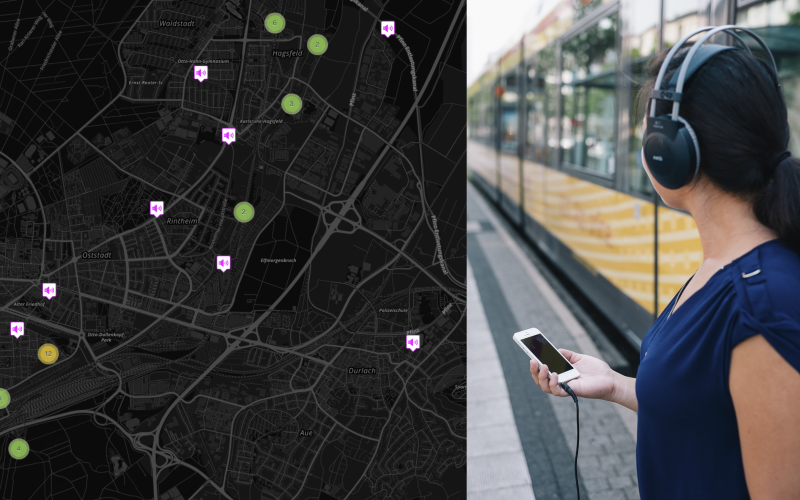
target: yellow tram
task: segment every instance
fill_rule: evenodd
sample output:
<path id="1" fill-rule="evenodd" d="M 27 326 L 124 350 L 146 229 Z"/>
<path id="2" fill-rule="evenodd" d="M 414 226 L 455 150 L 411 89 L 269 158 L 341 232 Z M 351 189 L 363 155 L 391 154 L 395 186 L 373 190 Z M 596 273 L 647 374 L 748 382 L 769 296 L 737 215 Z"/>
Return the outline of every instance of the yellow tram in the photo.
<path id="1" fill-rule="evenodd" d="M 800 154 L 800 0 L 563 0 L 482 74 L 468 89 L 468 171 L 473 182 L 492 199 L 628 338 L 637 348 L 653 321 L 702 262 L 703 253 L 693 218 L 687 213 L 666 207 L 655 194 L 640 161 L 643 108 L 638 103 L 638 91 L 654 53 L 677 42 L 688 31 L 707 25 L 736 24 L 750 28 L 766 41 L 776 60 L 789 114 L 791 133 L 790 151 Z M 721 35 L 714 43 L 728 43 Z M 758 55 L 757 45 L 749 46 Z"/>

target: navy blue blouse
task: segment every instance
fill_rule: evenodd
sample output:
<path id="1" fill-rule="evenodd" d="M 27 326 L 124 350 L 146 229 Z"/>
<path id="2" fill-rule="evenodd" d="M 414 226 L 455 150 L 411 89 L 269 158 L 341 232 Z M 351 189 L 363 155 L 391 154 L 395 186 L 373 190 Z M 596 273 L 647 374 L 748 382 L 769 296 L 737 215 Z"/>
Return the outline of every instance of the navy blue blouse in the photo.
<path id="1" fill-rule="evenodd" d="M 734 347 L 751 336 L 761 334 L 788 363 L 800 373 L 800 257 L 777 239 L 760 245 L 716 272 L 703 287 L 692 295 L 670 315 L 683 288 L 659 317 L 644 338 L 641 349 L 641 361 L 636 381 L 638 409 L 637 465 L 641 500 L 718 498 L 728 500 L 749 499 L 744 472 L 736 415 L 728 385 L 731 354 Z"/>

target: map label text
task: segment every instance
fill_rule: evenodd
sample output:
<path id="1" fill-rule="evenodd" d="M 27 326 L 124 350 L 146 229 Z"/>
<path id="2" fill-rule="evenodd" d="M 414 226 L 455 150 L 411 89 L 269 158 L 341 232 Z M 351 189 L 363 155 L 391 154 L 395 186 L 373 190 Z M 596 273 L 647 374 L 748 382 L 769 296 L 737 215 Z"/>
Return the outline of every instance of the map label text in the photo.
<path id="1" fill-rule="evenodd" d="M 372 367 L 349 367 L 348 370 L 348 374 L 376 374 L 377 372 L 376 368 Z"/>

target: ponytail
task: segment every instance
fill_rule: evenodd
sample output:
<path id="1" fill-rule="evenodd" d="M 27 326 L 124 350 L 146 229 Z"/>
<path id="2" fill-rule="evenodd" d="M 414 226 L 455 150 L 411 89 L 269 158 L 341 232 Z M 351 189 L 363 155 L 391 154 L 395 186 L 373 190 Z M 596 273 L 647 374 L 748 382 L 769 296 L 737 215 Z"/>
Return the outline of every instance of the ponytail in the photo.
<path id="1" fill-rule="evenodd" d="M 754 200 L 754 212 L 758 220 L 763 224 L 776 232 L 781 241 L 795 252 L 800 253 L 800 160 L 789 156 L 785 156 L 776 164 L 774 172 L 766 186 Z"/>

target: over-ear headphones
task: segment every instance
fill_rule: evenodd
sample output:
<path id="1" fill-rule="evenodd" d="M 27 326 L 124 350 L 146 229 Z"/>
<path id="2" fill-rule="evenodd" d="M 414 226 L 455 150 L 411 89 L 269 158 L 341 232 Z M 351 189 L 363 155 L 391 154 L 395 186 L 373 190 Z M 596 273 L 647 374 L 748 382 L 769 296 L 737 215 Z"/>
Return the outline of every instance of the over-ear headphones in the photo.
<path id="1" fill-rule="evenodd" d="M 714 56 L 722 52 L 734 49 L 734 47 L 713 44 L 703 45 L 709 38 L 718 33 L 725 31 L 741 43 L 750 54 L 750 49 L 734 30 L 746 32 L 759 43 L 769 57 L 774 71 L 774 79 L 778 82 L 777 69 L 773 56 L 763 40 L 750 30 L 739 26 L 728 25 L 726 26 L 701 28 L 683 37 L 669 52 L 659 71 L 651 97 L 650 114 L 647 118 L 647 126 L 643 140 L 643 152 L 651 175 L 664 187 L 670 189 L 678 189 L 688 184 L 697 174 L 700 163 L 700 150 L 697 136 L 689 123 L 678 115 L 685 81 L 705 63 Z M 662 81 L 671 61 L 680 48 L 691 38 L 698 34 L 708 32 L 692 45 L 678 70 L 673 75 L 667 87 L 662 90 Z M 673 101 L 672 115 L 655 116 L 657 100 Z"/>

